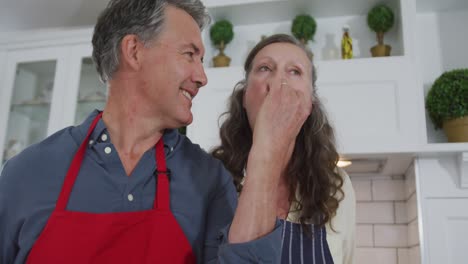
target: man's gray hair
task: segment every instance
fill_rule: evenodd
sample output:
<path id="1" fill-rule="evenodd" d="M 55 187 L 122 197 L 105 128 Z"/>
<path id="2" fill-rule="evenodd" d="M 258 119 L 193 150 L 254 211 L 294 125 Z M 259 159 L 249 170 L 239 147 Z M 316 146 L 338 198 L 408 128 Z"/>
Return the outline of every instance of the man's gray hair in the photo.
<path id="1" fill-rule="evenodd" d="M 146 45 L 157 38 L 163 27 L 164 19 L 164 9 L 169 5 L 176 7 L 188 13 L 196 22 L 201 30 L 210 23 L 210 18 L 204 4 L 199 0 L 111 0 L 105 10 L 101 13 L 95 26 L 92 40 L 93 48 L 92 56 L 101 80 L 105 83 L 110 80 L 117 69 L 119 65 L 120 44 L 122 39 L 129 34 L 135 34 Z"/>

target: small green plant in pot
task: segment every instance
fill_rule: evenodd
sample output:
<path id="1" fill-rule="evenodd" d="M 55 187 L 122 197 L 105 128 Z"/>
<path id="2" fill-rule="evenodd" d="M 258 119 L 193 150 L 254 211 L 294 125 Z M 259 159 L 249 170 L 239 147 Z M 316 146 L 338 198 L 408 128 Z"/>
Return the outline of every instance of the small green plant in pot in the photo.
<path id="1" fill-rule="evenodd" d="M 231 42 L 234 37 L 233 26 L 229 21 L 225 20 L 220 20 L 213 25 L 210 29 L 210 37 L 213 44 L 219 50 L 219 54 L 213 58 L 213 63 L 214 67 L 224 67 L 229 66 L 231 59 L 224 54 L 224 50 L 227 44 Z"/>
<path id="2" fill-rule="evenodd" d="M 390 56 L 391 46 L 385 45 L 383 41 L 384 37 L 384 33 L 388 32 L 392 28 L 394 24 L 394 14 L 391 8 L 384 4 L 380 4 L 372 8 L 369 12 L 367 18 L 367 22 L 370 29 L 376 32 L 378 44 L 370 49 L 373 57 Z"/>
<path id="3" fill-rule="evenodd" d="M 457 69 L 443 73 L 436 81 L 435 81 L 426 98 L 426 108 L 433 123 L 436 129 L 442 128 L 446 134 L 449 142 L 468 142 L 468 69 Z"/>
<path id="4" fill-rule="evenodd" d="M 309 40 L 313 41 L 313 38 L 316 32 L 317 25 L 315 20 L 312 16 L 304 14 L 305 15 L 299 15 L 295 17 L 292 23 L 292 26 L 291 31 L 294 37 L 301 41 L 306 47 Z M 308 51 L 312 54 L 310 50 Z"/>

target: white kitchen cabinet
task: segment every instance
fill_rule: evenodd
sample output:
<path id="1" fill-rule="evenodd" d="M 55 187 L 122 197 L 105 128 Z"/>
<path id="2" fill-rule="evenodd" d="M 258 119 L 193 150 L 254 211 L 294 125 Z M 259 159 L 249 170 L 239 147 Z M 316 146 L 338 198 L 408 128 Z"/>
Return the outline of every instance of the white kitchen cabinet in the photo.
<path id="1" fill-rule="evenodd" d="M 64 86 L 66 81 L 67 64 L 66 49 L 62 47 L 41 48 L 26 50 L 15 50 L 6 53 L 4 68 L 1 81 L 2 87 L 0 91 L 0 110 L 0 142 L 2 149 L 0 156 L 0 160 L 4 161 L 4 158 L 9 158 L 19 152 L 27 146 L 37 142 L 61 128 L 61 110 L 65 91 L 59 88 Z"/>
<path id="2" fill-rule="evenodd" d="M 419 221 L 421 246 L 422 252 L 421 256 L 424 264 L 447 263 L 454 264 L 465 263 L 468 258 L 468 242 L 467 238 L 468 234 L 468 188 L 462 185 L 457 154 L 439 154 L 418 158 L 415 163 L 417 196 L 420 217 Z"/>
<path id="3" fill-rule="evenodd" d="M 209 79 L 208 86 L 203 88 L 194 102 L 195 121 L 188 129 L 188 136 L 208 150 L 218 141 L 218 117 L 225 109 L 224 104 L 236 82 L 242 79 L 243 71 L 241 66 L 248 52 L 262 36 L 277 33 L 290 33 L 291 22 L 296 14 L 310 13 L 317 19 L 317 30 L 315 41 L 310 43 L 318 73 L 318 90 L 336 130 L 339 149 L 343 155 L 371 155 L 385 153 L 411 153 L 439 151 L 463 151 L 468 149 L 468 143 L 452 144 L 432 140 L 425 117 L 423 83 L 419 76 L 426 74 L 426 65 L 432 65 L 427 61 L 419 62 L 421 57 L 417 47 L 422 45 L 416 41 L 416 33 L 421 34 L 421 18 L 426 13 L 421 13 L 418 1 L 389 0 L 384 2 L 394 9 L 396 17 L 395 26 L 385 36 L 385 42 L 392 45 L 392 57 L 382 58 L 370 58 L 369 48 L 375 44 L 375 34 L 369 30 L 366 21 L 367 11 L 380 1 L 353 0 L 340 3 L 317 1 L 281 0 L 249 0 L 237 1 L 205 1 L 215 21 L 222 18 L 230 19 L 234 23 L 235 39 L 227 46 L 226 53 L 232 57 L 232 67 L 219 69 L 211 68 L 211 58 L 217 53 L 210 42 L 208 30 L 203 31 L 203 39 L 206 47 L 205 64 Z M 20 53 L 24 61 L 35 61 L 33 53 L 48 57 L 47 52 L 40 51 L 50 49 L 55 57 L 61 52 L 62 61 L 55 74 L 62 84 L 55 88 L 50 111 L 52 123 L 47 125 L 47 135 L 65 126 L 77 124 L 94 108 L 103 108 L 106 91 L 105 86 L 99 83 L 94 68 L 90 63 L 92 28 L 83 29 L 38 31 L 12 34 L 7 38 L 0 38 L 0 56 L 9 58 Z M 351 25 L 351 35 L 354 40 L 355 59 L 344 61 L 340 59 L 338 50 L 342 32 L 341 27 L 345 24 Z M 16 64 L 6 64 L 0 71 L 0 80 L 3 84 L 2 94 L 3 108 L 10 104 L 12 85 L 11 73 Z M 8 142 L 7 136 L 8 110 L 4 110 L 0 118 L 0 147 L 4 147 Z M 456 8 L 463 8 L 465 4 L 458 4 Z M 429 6 L 438 4 L 429 2 Z"/>
<path id="4" fill-rule="evenodd" d="M 33 34 L 19 33 L 9 42 L 0 42 L 0 58 L 4 58 L 5 63 L 0 68 L 0 81 L 2 89 L 0 91 L 0 159 L 2 164 L 9 158 L 31 144 L 36 143 L 59 130 L 67 126 L 78 124 L 94 109 L 102 109 L 106 99 L 106 86 L 99 81 L 97 73 L 91 60 L 92 47 L 90 41 L 93 30 L 85 29 L 77 30 L 57 30 L 46 32 L 37 32 Z"/>
<path id="5" fill-rule="evenodd" d="M 393 46 L 392 58 L 370 58 L 369 48 L 375 44 L 375 34 L 369 30 L 365 22 L 367 11 L 379 1 L 352 0 L 338 5 L 316 1 L 278 0 L 246 0 L 238 2 L 226 0 L 206 2 L 210 12 L 215 20 L 222 18 L 229 18 L 235 26 L 235 38 L 225 51 L 233 58 L 231 67 L 222 69 L 210 69 L 210 60 L 215 54 L 208 35 L 208 30 L 204 30 L 203 37 L 207 50 L 205 64 L 209 81 L 208 87 L 204 87 L 194 103 L 195 122 L 188 128 L 188 135 L 207 149 L 217 142 L 218 135 L 217 120 L 224 109 L 224 104 L 234 85 L 243 75 L 241 65 L 248 52 L 263 34 L 290 33 L 291 22 L 294 16 L 306 12 L 316 17 L 318 27 L 315 40 L 309 45 L 314 52 L 319 72 L 319 89 L 336 127 L 340 149 L 344 153 L 358 153 L 397 152 L 403 149 L 408 149 L 417 139 L 416 129 L 417 123 L 410 122 L 411 117 L 417 120 L 415 106 L 411 103 L 414 99 L 411 79 L 407 78 L 411 71 L 410 62 L 405 58 L 406 19 L 400 15 L 406 9 L 404 0 L 390 0 L 386 2 L 394 9 L 397 22 L 392 30 L 386 34 L 385 41 Z M 25 60 L 35 60 L 31 57 L 36 53 L 46 55 L 40 49 L 52 49 L 56 53 L 61 50 L 62 67 L 58 64 L 55 73 L 61 84 L 55 83 L 54 96 L 51 101 L 51 122 L 47 127 L 47 132 L 38 136 L 37 141 L 66 126 L 77 124 L 94 108 L 103 108 L 106 93 L 105 88 L 97 79 L 94 68 L 90 63 L 92 29 L 74 29 L 16 33 L 5 39 L 0 38 L 0 51 L 10 58 L 18 49 Z M 342 61 L 336 50 L 339 45 L 344 24 L 351 24 L 351 33 L 355 41 L 355 60 Z M 7 132 L 8 117 L 4 114 L 0 119 L 2 123 L 0 134 L 0 146 L 7 144 Z M 12 87 L 10 75 L 15 65 L 7 65 L 4 69 L 4 87 Z M 2 100 L 10 105 L 10 96 L 7 91 Z M 365 109 L 378 107 L 372 111 Z M 352 107 L 359 104 L 360 108 Z"/>
<path id="6" fill-rule="evenodd" d="M 466 264 L 468 257 L 468 206 L 468 198 L 463 199 L 428 199 L 425 203 L 426 210 L 423 215 L 425 222 L 423 228 L 424 246 L 426 255 L 422 255 L 423 263 L 428 264 L 450 263 L 451 264 Z"/>
<path id="7" fill-rule="evenodd" d="M 414 103 L 416 96 L 414 87 L 415 83 L 411 76 L 412 70 L 410 62 L 404 57 L 389 57 L 387 58 L 372 58 L 353 61 L 325 61 L 317 63 L 318 79 L 317 84 L 318 94 L 322 97 L 332 123 L 335 127 L 339 151 L 344 154 L 380 153 L 391 152 L 404 152 L 414 148 L 421 143 L 417 134 L 418 125 L 418 118 L 416 114 L 417 107 Z"/>
<path id="8" fill-rule="evenodd" d="M 64 125 L 67 126 L 80 124 L 94 109 L 98 109 L 103 110 L 107 96 L 107 86 L 101 82 L 91 57 L 92 51 L 92 47 L 91 43 L 86 43 L 70 46 L 70 63 L 69 82 L 67 89 L 70 96 L 67 98 L 68 102 L 64 107 Z"/>
<path id="9" fill-rule="evenodd" d="M 466 183 L 468 176 L 468 169 L 466 157 L 468 150 L 468 143 L 447 143 L 446 137 L 440 129 L 436 131 L 423 106 L 419 114 L 423 123 L 420 134 L 426 144 L 421 145 L 417 166 L 418 203 L 420 212 L 421 252 L 422 261 L 426 264 L 445 263 L 466 263 L 468 243 L 466 238 L 468 234 L 468 189 Z M 443 1 L 423 0 L 417 0 L 414 21 L 415 34 L 411 40 L 412 48 L 415 52 L 418 89 L 422 107 L 426 95 L 433 83 L 443 72 L 457 68 L 468 68 L 468 56 L 462 43 L 468 41 L 468 34 L 465 27 L 468 22 L 468 1 L 458 0 Z"/>
<path id="10" fill-rule="evenodd" d="M 413 102 L 416 98 L 414 88 L 415 84 L 411 76 L 410 63 L 403 57 L 392 57 L 388 58 L 380 58 L 362 59 L 354 61 L 317 61 L 318 80 L 317 85 L 319 95 L 322 99 L 331 120 L 336 129 L 337 139 L 340 152 L 344 154 L 355 154 L 405 151 L 416 148 L 419 138 L 417 134 L 418 129 L 417 107 Z M 232 93 L 235 84 L 244 78 L 244 70 L 239 65 L 226 68 L 208 69 L 207 74 L 209 81 L 207 86 L 202 89 L 193 102 L 194 123 L 188 127 L 188 135 L 205 149 L 208 150 L 218 143 L 218 119 L 223 112 L 227 110 L 226 101 Z"/>

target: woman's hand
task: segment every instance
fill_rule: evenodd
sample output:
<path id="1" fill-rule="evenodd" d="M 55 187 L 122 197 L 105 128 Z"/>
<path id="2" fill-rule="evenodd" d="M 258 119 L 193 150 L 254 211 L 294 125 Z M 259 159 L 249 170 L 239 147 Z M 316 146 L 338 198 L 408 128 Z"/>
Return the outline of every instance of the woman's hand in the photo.
<path id="1" fill-rule="evenodd" d="M 300 131 L 304 123 L 310 114 L 312 109 L 311 87 L 292 86 L 285 79 L 281 79 L 281 82 L 271 83 L 269 86 L 269 90 L 261 106 L 256 119 L 253 134 L 253 146 L 251 151 L 258 151 L 262 155 L 264 159 L 270 159 L 270 162 L 281 166 L 280 171 L 284 169 L 290 158 L 293 151 L 296 138 Z"/>

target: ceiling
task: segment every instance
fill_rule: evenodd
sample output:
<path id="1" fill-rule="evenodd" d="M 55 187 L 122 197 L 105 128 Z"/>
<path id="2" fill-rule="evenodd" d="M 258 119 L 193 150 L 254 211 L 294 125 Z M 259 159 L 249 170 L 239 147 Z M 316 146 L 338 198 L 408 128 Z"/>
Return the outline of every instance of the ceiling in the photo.
<path id="1" fill-rule="evenodd" d="M 340 0 L 202 0 L 210 10 L 214 19 L 225 18 L 232 19 L 234 24 L 252 23 L 252 19 L 257 23 L 266 22 L 273 17 L 280 21 L 290 19 L 299 12 L 305 12 L 317 17 L 357 15 L 365 15 L 370 6 L 383 1 L 398 8 L 398 0 L 350 0 L 346 1 Z M 109 0 L 0 0 L 0 32 L 8 32 L 46 28 L 81 27 L 93 27 L 98 15 L 106 6 Z M 468 0 L 417 0 L 417 12 L 427 12 L 468 9 Z"/>
<path id="2" fill-rule="evenodd" d="M 337 0 L 202 0 L 208 8 L 214 19 L 226 18 L 231 19 L 234 24 L 257 23 L 271 22 L 270 20 L 280 21 L 287 20 L 302 12 L 309 13 L 317 17 L 352 15 L 364 15 L 370 7 L 382 0 L 353 0 L 349 1 Z M 93 27 L 98 15 L 106 6 L 109 0 L 0 0 L 0 32 L 6 32 L 28 30 L 44 28 L 81 27 Z M 398 0 L 384 0 L 391 4 Z"/>
<path id="3" fill-rule="evenodd" d="M 93 26 L 100 11 L 104 9 L 109 0 L 0 0 L 0 32 L 8 32 L 22 30 L 28 30 L 42 28 L 75 27 Z"/>

